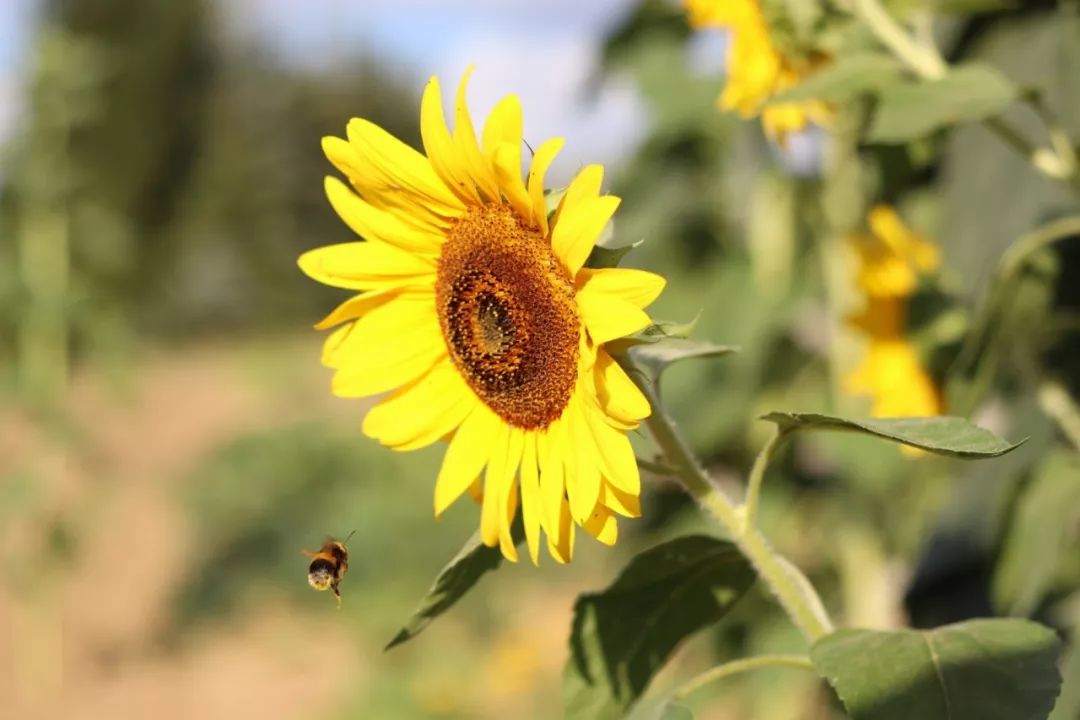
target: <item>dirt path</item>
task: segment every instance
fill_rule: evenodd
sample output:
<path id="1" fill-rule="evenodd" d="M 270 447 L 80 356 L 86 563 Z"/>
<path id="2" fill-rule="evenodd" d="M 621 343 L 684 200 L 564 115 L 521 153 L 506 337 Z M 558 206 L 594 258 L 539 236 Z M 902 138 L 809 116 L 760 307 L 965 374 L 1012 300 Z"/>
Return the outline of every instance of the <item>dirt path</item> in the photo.
<path id="1" fill-rule="evenodd" d="M 66 443 L 46 434 L 13 409 L 0 410 L 0 479 L 8 506 L 0 517 L 0 705 L 6 718 L 162 718 L 263 718 L 268 720 L 316 717 L 340 703 L 346 679 L 358 677 L 356 657 L 343 636 L 283 608 L 266 608 L 225 629 L 208 629 L 187 641 L 179 652 L 154 655 L 145 644 L 165 620 L 168 604 L 191 547 L 188 525 L 175 501 L 175 483 L 226 439 L 288 421 L 346 411 L 326 390 L 327 376 L 314 360 L 318 348 L 309 335 L 301 343 L 283 343 L 277 353 L 300 358 L 288 392 L 264 393 L 257 358 L 276 350 L 263 347 L 241 351 L 219 347 L 201 347 L 145 357 L 135 370 L 129 391 L 118 393 L 93 376 L 78 376 L 71 385 L 70 406 L 76 431 Z M 77 538 L 70 560 L 42 563 L 58 546 L 61 558 L 67 538 Z M 317 645 L 304 641 L 314 631 L 326 639 Z"/>

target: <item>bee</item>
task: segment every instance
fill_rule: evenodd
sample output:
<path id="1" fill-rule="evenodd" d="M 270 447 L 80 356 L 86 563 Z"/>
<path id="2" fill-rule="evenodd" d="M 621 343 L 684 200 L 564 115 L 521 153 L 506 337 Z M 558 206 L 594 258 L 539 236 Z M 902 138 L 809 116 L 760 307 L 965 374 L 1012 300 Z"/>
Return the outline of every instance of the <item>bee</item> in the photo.
<path id="1" fill-rule="evenodd" d="M 311 587 L 320 591 L 331 590 L 340 606 L 341 598 L 339 586 L 348 568 L 348 553 L 346 544 L 355 532 L 355 529 L 342 542 L 332 538 L 328 538 L 318 551 L 301 551 L 311 559 L 308 569 L 308 582 Z"/>

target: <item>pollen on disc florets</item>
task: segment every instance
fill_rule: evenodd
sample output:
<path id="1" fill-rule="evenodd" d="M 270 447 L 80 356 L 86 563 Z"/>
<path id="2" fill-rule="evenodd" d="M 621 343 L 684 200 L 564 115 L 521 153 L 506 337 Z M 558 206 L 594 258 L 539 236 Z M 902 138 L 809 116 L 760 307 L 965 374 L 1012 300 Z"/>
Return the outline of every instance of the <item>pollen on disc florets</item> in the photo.
<path id="1" fill-rule="evenodd" d="M 438 265 L 436 296 L 438 315 L 451 358 L 472 389 L 496 414 L 513 426 L 525 429 L 541 429 L 559 417 L 568 403 L 576 381 L 580 324 L 575 307 L 573 284 L 553 253 L 549 241 L 505 206 L 493 205 L 473 209 L 450 228 Z"/>

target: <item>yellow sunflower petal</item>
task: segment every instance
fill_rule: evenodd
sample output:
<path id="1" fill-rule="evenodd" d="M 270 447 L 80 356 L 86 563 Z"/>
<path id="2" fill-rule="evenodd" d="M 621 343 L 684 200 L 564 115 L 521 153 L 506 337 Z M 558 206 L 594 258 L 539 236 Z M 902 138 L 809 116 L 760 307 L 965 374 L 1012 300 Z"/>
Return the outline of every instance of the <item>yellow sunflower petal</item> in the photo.
<path id="1" fill-rule="evenodd" d="M 342 346 L 341 353 L 349 355 L 348 361 L 361 361 L 367 356 L 380 363 L 389 364 L 391 358 L 409 354 L 408 345 L 425 344 L 436 339 L 442 339 L 433 293 L 397 293 L 387 302 L 372 308 L 355 322 L 354 331 Z"/>
<path id="2" fill-rule="evenodd" d="M 566 491 L 573 519 L 580 524 L 585 522 L 598 504 L 600 492 L 601 476 L 594 444 L 581 408 L 580 398 L 572 397 L 566 411 L 567 421 L 567 436 L 563 447 L 566 466 Z"/>
<path id="3" fill-rule="evenodd" d="M 380 441 L 383 445 L 402 451 L 417 449 L 432 444 L 457 428 L 479 401 L 468 387 L 454 365 L 448 360 L 438 364 L 423 376 L 371 409 L 365 417 L 362 428 L 364 434 Z"/>
<path id="4" fill-rule="evenodd" d="M 523 454 L 520 473 L 521 504 L 523 524 L 530 557 L 534 565 L 538 565 L 541 519 L 542 514 L 540 491 L 537 452 L 537 433 L 527 433 L 524 438 Z"/>
<path id="5" fill-rule="evenodd" d="M 623 370 L 604 349 L 599 349 L 597 356 L 595 371 L 597 398 L 605 412 L 620 422 L 633 424 L 651 415 L 651 408 L 647 399 Z"/>
<path id="6" fill-rule="evenodd" d="M 480 483 L 476 480 L 487 464 L 490 453 L 490 442 L 500 423 L 497 417 L 483 405 L 477 404 L 455 432 L 446 451 L 441 468 L 436 480 L 434 495 L 434 511 L 437 518 L 468 489 L 475 499 L 481 499 Z"/>
<path id="7" fill-rule="evenodd" d="M 596 453 L 602 473 L 609 482 L 624 493 L 635 496 L 640 493 L 640 477 L 636 459 L 629 439 L 626 434 L 610 426 L 597 410 L 586 410 L 584 414 L 595 443 Z"/>
<path id="8" fill-rule="evenodd" d="M 440 84 L 437 77 L 431 77 L 425 89 L 421 103 L 421 133 L 424 149 L 435 171 L 455 196 L 470 206 L 481 202 L 467 165 L 461 157 L 447 127 L 443 110 Z"/>
<path id="9" fill-rule="evenodd" d="M 365 170 L 361 176 L 377 178 L 388 188 L 396 188 L 419 196 L 439 212 L 452 216 L 460 213 L 462 205 L 441 180 L 428 158 L 370 121 L 354 117 L 347 125 L 347 136 Z"/>
<path id="10" fill-rule="evenodd" d="M 513 150 L 509 144 L 503 144 L 495 153 L 493 160 L 494 169 L 502 192 L 514 210 L 523 218 L 530 218 L 532 214 L 532 203 L 521 177 L 521 167 L 520 148 Z"/>
<path id="11" fill-rule="evenodd" d="M 425 232 L 402 221 L 398 216 L 376 208 L 359 197 L 341 181 L 334 177 L 326 177 L 324 184 L 327 196 L 335 211 L 353 231 L 366 239 L 380 241 L 410 252 L 436 254 L 446 237 L 432 228 Z"/>
<path id="12" fill-rule="evenodd" d="M 552 247 L 555 254 L 563 263 L 573 277 L 580 270 L 604 228 L 611 218 L 620 203 L 620 198 L 613 196 L 604 196 L 581 201 L 572 212 L 564 213 L 551 231 Z"/>
<path id="13" fill-rule="evenodd" d="M 613 511 L 625 517 L 636 518 L 641 516 L 640 495 L 625 493 L 605 482 L 601 495 L 601 504 Z"/>
<path id="14" fill-rule="evenodd" d="M 386 364 L 375 358 L 367 362 L 345 361 L 345 366 L 334 374 L 331 386 L 332 392 L 339 397 L 368 397 L 388 391 L 410 382 L 421 376 L 438 362 L 446 357 L 445 345 L 434 341 L 422 342 L 418 339 L 414 342 L 410 342 L 395 353 L 393 357 L 385 357 Z"/>
<path id="15" fill-rule="evenodd" d="M 380 290 L 374 290 L 357 295 L 340 304 L 313 327 L 319 330 L 324 330 L 346 321 L 355 319 L 396 297 L 403 290 L 391 287 Z M 433 303 L 435 294 L 431 293 Z"/>
<path id="16" fill-rule="evenodd" d="M 310 277 L 326 285 L 357 290 L 367 290 L 409 284 L 422 284 L 433 285 L 435 280 L 435 265 L 432 259 L 402 250 L 392 245 L 375 241 L 344 243 L 316 248 L 301 255 L 298 261 L 300 268 Z"/>
<path id="17" fill-rule="evenodd" d="M 603 544 L 610 546 L 614 545 L 617 539 L 617 522 L 615 516 L 606 508 L 602 506 L 597 506 L 596 510 L 582 525 L 583 529 Z"/>
<path id="18" fill-rule="evenodd" d="M 411 191 L 384 174 L 369 172 L 369 165 L 361 160 L 355 148 L 345 139 L 329 136 L 322 139 L 323 152 L 332 164 L 345 175 L 354 189 L 372 206 L 391 213 L 402 223 L 421 232 L 446 230 L 453 219 L 463 214 L 465 207 L 462 203 L 456 208 L 450 209 L 440 203 L 433 203 L 427 196 Z"/>
<path id="19" fill-rule="evenodd" d="M 578 309 L 582 320 L 586 326 L 593 341 L 600 344 L 632 334 L 647 327 L 651 322 L 649 316 L 642 310 L 626 300 L 616 295 L 607 293 L 587 283 L 577 294 Z"/>
<path id="20" fill-rule="evenodd" d="M 575 281 L 579 289 L 589 288 L 589 292 L 600 292 L 623 300 L 638 308 L 644 309 L 657 298 L 665 286 L 666 280 L 661 276 L 650 272 L 627 268 L 604 268 L 600 269 L 582 268 Z"/>
<path id="21" fill-rule="evenodd" d="M 555 535 L 549 532 L 548 537 L 548 547 L 549 553 L 556 562 L 563 564 L 570 562 L 572 558 L 575 539 L 575 525 L 572 519 L 567 501 L 564 498 L 559 509 Z"/>
<path id="22" fill-rule="evenodd" d="M 520 103 L 516 96 L 508 95 L 497 104 L 486 121 L 483 132 L 483 145 L 485 158 L 493 169 L 500 190 L 520 217 L 528 219 L 532 213 L 531 201 L 522 177 L 521 155 L 522 139 L 522 113 Z"/>
<path id="23" fill-rule="evenodd" d="M 353 330 L 354 323 L 350 323 L 338 328 L 327 336 L 324 342 L 321 357 L 321 361 L 324 366 L 334 368 L 338 366 L 339 362 L 339 351 L 341 347 Z"/>
<path id="24" fill-rule="evenodd" d="M 538 459 L 540 466 L 541 519 L 545 529 L 554 542 L 558 543 L 560 527 L 559 517 L 560 509 L 565 500 L 565 482 L 564 467 L 562 458 L 564 430 L 562 419 L 558 419 L 549 425 L 545 432 L 538 434 Z"/>
<path id="25" fill-rule="evenodd" d="M 352 324 L 351 330 L 335 349 L 332 361 L 338 370 L 333 379 L 332 388 L 335 394 L 344 397 L 363 397 L 391 390 L 410 382 L 426 372 L 439 360 L 446 357 L 446 347 L 434 311 L 434 306 L 423 298 L 404 295 L 374 309 Z"/>
<path id="26" fill-rule="evenodd" d="M 520 149 L 522 142 L 523 124 L 522 111 L 519 99 L 514 94 L 506 96 L 496 104 L 489 115 L 483 129 L 482 138 L 484 155 L 490 160 L 501 145 L 505 144 Z"/>
<path id="27" fill-rule="evenodd" d="M 603 166 L 596 164 L 592 164 L 581 169 L 572 180 L 560 201 L 554 216 L 554 222 L 557 226 L 560 217 L 564 215 L 573 215 L 583 202 L 599 198 L 604 172 Z"/>
<path id="28" fill-rule="evenodd" d="M 468 486 L 467 491 L 472 499 L 477 503 L 481 503 L 483 499 L 483 485 L 481 477 L 478 477 Z"/>
<path id="29" fill-rule="evenodd" d="M 518 558 L 515 542 L 512 535 L 512 527 L 519 505 L 519 482 L 511 476 L 511 483 L 508 489 L 505 502 L 502 508 L 503 515 L 500 530 L 500 549 L 504 557 L 512 562 L 517 562 Z"/>
<path id="30" fill-rule="evenodd" d="M 504 449 L 506 460 L 503 465 L 501 477 L 497 479 L 498 484 L 499 530 L 499 544 L 503 557 L 515 563 L 518 558 L 515 543 L 512 538 L 511 529 L 518 506 L 518 488 L 515 477 L 523 455 L 524 439 L 524 432 L 518 428 L 510 428 L 508 442 Z"/>
<path id="31" fill-rule="evenodd" d="M 498 184 L 489 163 L 486 162 L 480 150 L 466 101 L 467 83 L 475 67 L 470 66 L 465 72 L 459 84 L 455 102 L 455 114 L 453 139 L 461 159 L 479 188 L 486 194 L 489 199 L 497 201 L 499 197 Z"/>
<path id="32" fill-rule="evenodd" d="M 544 184 L 546 173 L 558 152 L 563 148 L 564 138 L 551 138 L 543 143 L 536 151 L 531 164 L 528 176 L 528 190 L 532 203 L 532 219 L 543 235 L 548 235 L 547 209 L 544 193 Z"/>
<path id="33" fill-rule="evenodd" d="M 501 518 L 500 503 L 504 493 L 500 487 L 507 474 L 506 469 L 509 464 L 509 446 L 512 428 L 508 425 L 500 422 L 495 431 L 488 439 L 489 457 L 484 480 L 484 495 L 481 512 L 481 538 L 483 543 L 491 548 L 499 545 Z"/>

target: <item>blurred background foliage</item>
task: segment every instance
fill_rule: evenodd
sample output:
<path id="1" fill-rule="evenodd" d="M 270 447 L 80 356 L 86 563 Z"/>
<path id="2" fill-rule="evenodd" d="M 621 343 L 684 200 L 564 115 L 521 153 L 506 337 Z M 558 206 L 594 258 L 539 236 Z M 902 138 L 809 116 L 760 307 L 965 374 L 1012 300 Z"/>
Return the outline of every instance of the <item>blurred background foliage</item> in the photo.
<path id="1" fill-rule="evenodd" d="M 381 649 L 477 521 L 474 507 L 458 507 L 434 523 L 429 498 L 440 449 L 397 456 L 359 435 L 360 405 L 330 398 L 311 324 L 339 297 L 296 272 L 295 257 L 307 248 L 348 238 L 323 196 L 319 137 L 340 132 L 349 117 L 364 116 L 416 146 L 419 85 L 376 54 L 300 69 L 225 31 L 217 4 L 160 0 L 59 0 L 43 4 L 28 57 L 23 119 L 3 148 L 0 176 L 0 571 L 0 619 L 0 704 L 22 717 L 557 717 L 571 606 L 576 593 L 604 586 L 633 552 L 705 524 L 676 487 L 650 476 L 644 514 L 613 551 L 589 543 L 570 567 L 506 566 L 418 640 L 384 655 Z M 766 533 L 809 575 L 843 625 L 925 627 L 994 613 L 1032 616 L 1071 638 L 1080 626 L 1080 422 L 1073 399 L 1080 393 L 1080 244 L 1067 237 L 1030 255 L 1006 287 L 993 283 L 1004 249 L 1049 221 L 1077 213 L 1077 196 L 1041 175 L 981 126 L 958 127 L 903 146 L 832 142 L 814 129 L 784 151 L 765 139 L 758 125 L 716 111 L 723 72 L 700 61 L 706 50 L 674 2 L 630 0 L 595 55 L 594 83 L 616 77 L 635 86 L 646 110 L 646 136 L 608 175 L 623 200 L 615 237 L 645 243 L 626 259 L 671 279 L 653 315 L 681 321 L 700 316 L 694 336 L 742 348 L 725 360 L 682 363 L 665 374 L 664 397 L 720 482 L 735 488 L 768 430 L 753 418 L 774 409 L 866 414 L 866 399 L 844 396 L 841 377 L 856 364 L 863 345 L 842 321 L 853 302 L 843 231 L 857 231 L 870 204 L 886 201 L 943 249 L 943 270 L 912 300 L 913 335 L 950 408 L 1027 445 L 1003 459 L 969 465 L 906 454 L 870 439 L 840 435 L 801 437 L 770 474 L 763 506 Z M 943 17 L 937 37 L 950 61 L 985 59 L 1023 87 L 1035 87 L 1080 138 L 1080 25 L 1053 1 Z M 692 699 L 699 718 L 839 718 L 830 692 L 808 674 L 770 669 L 711 688 Z M 689 644 L 655 684 L 664 688 L 724 658 L 800 649 L 801 640 L 759 587 L 712 633 Z M 343 607 L 308 590 L 300 550 L 356 529 Z M 1070 644 L 1062 661 L 1067 683 L 1055 719 L 1080 718 L 1080 650 Z M 1008 119 L 1034 135 L 1038 118 L 1018 107 Z"/>

